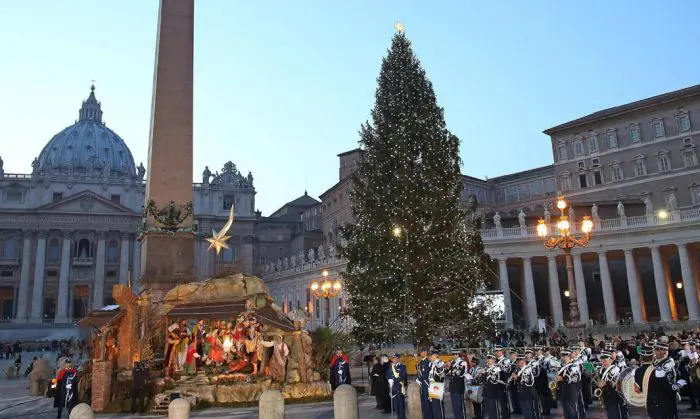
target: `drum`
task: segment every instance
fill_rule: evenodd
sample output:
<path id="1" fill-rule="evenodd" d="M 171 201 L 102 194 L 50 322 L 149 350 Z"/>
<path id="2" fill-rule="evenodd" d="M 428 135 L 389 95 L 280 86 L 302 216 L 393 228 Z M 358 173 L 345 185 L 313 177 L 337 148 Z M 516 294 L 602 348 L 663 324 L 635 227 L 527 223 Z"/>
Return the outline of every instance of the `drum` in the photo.
<path id="1" fill-rule="evenodd" d="M 467 399 L 476 403 L 480 403 L 483 401 L 482 392 L 483 387 L 479 385 L 470 385 L 466 387 L 466 393 Z"/>
<path id="2" fill-rule="evenodd" d="M 437 399 L 442 400 L 444 395 L 445 389 L 445 383 L 443 382 L 431 382 L 429 388 L 429 399 Z"/>
<path id="3" fill-rule="evenodd" d="M 642 392 L 638 393 L 635 389 L 635 372 L 636 368 L 627 367 L 622 370 L 616 383 L 616 389 L 623 397 L 628 404 L 635 407 L 646 407 L 646 395 Z"/>

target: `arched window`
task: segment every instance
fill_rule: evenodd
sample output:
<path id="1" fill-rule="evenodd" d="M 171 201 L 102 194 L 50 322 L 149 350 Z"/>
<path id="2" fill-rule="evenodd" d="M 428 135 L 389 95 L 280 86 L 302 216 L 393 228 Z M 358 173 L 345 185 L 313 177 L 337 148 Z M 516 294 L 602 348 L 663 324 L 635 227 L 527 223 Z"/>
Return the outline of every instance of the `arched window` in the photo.
<path id="1" fill-rule="evenodd" d="M 48 261 L 51 263 L 58 263 L 60 260 L 60 244 L 58 238 L 54 238 L 49 241 L 48 248 Z"/>
<path id="2" fill-rule="evenodd" d="M 2 248 L 0 248 L 1 253 L 0 255 L 0 259 L 9 260 L 14 260 L 18 258 L 18 254 L 17 241 L 15 238 L 10 236 L 5 238 L 2 244 Z"/>
<path id="3" fill-rule="evenodd" d="M 77 242 L 74 257 L 79 258 L 88 258 L 92 257 L 92 253 L 90 241 L 86 238 L 82 238 Z"/>
<path id="4" fill-rule="evenodd" d="M 116 240 L 112 240 L 108 243 L 107 248 L 107 263 L 117 263 L 119 259 L 119 253 L 118 244 Z"/>

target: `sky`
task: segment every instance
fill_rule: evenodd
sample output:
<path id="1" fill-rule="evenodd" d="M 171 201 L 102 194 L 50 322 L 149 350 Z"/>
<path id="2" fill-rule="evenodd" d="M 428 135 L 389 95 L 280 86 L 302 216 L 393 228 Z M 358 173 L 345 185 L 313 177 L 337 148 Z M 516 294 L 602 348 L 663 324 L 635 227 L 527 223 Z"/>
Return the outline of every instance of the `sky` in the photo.
<path id="1" fill-rule="evenodd" d="M 444 107 L 448 128 L 462 140 L 463 173 L 482 179 L 552 164 L 552 146 L 542 130 L 595 111 L 700 83 L 699 27 L 700 3 L 696 0 L 499 1 L 495 2 L 424 0 L 283 1 L 197 0 L 195 15 L 194 149 L 194 181 L 200 182 L 205 165 L 215 172 L 231 159 L 245 176 L 251 170 L 255 178 L 257 206 L 265 216 L 306 191 L 316 197 L 338 182 L 338 154 L 357 147 L 359 125 L 369 118 L 381 62 L 390 45 L 396 22 L 401 22 L 436 91 L 439 106 Z M 0 4 L 0 152 L 6 173 L 30 173 L 30 164 L 52 136 L 73 123 L 94 79 L 106 122 L 129 145 L 137 165 L 147 159 L 158 6 L 157 0 L 3 0 Z"/>

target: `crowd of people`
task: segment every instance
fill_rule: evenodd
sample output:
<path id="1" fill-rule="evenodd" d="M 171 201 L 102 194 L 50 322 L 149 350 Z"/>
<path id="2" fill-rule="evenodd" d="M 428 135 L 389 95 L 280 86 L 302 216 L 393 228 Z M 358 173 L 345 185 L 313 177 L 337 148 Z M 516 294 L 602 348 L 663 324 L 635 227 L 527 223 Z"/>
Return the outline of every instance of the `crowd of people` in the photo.
<path id="1" fill-rule="evenodd" d="M 689 402 L 688 410 L 696 411 L 700 402 L 700 332 L 683 332 L 674 336 L 666 336 L 661 329 L 642 333 L 626 340 L 619 336 L 608 337 L 594 345 L 591 338 L 578 340 L 575 345 L 541 346 L 537 343 L 552 342 L 561 343 L 562 337 L 531 340 L 537 344 L 529 347 L 515 347 L 523 338 L 505 339 L 480 350 L 454 351 L 449 362 L 440 361 L 438 349 L 420 349 L 416 367 L 416 381 L 420 389 L 422 419 L 443 419 L 445 415 L 444 393 L 450 393 L 450 406 L 454 419 L 466 418 L 470 403 L 475 419 L 508 419 L 511 414 L 520 414 L 526 419 L 540 419 L 549 415 L 560 405 L 565 419 L 582 419 L 597 398 L 608 419 L 627 419 L 630 405 L 645 408 L 651 418 L 677 418 L 679 400 L 684 396 Z M 391 358 L 380 356 L 371 371 L 372 394 L 377 398 L 377 408 L 387 413 L 396 413 L 399 419 L 405 418 L 405 404 L 408 377 L 399 353 Z M 499 343 L 509 343 L 514 346 L 503 346 Z M 623 382 L 632 387 L 624 389 Z"/>

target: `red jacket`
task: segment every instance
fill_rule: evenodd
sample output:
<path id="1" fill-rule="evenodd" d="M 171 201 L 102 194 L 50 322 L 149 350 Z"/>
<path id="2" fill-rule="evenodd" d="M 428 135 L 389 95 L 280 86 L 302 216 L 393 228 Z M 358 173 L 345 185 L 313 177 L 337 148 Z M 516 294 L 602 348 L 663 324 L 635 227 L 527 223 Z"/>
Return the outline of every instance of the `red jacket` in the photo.
<path id="1" fill-rule="evenodd" d="M 347 355 L 345 354 L 343 354 L 339 357 L 338 356 L 334 354 L 330 362 L 330 367 L 332 368 L 339 358 L 342 358 L 345 362 L 349 363 L 349 359 Z"/>

